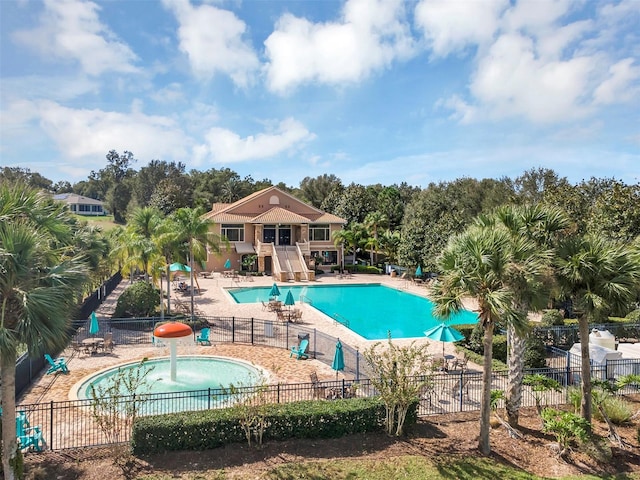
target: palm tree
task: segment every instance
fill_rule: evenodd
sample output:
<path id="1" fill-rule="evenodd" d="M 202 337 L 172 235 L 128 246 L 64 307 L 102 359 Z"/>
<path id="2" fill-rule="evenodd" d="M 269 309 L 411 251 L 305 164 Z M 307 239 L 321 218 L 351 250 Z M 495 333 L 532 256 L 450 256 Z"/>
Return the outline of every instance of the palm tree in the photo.
<path id="1" fill-rule="evenodd" d="M 379 241 L 380 247 L 385 255 L 389 263 L 395 263 L 397 260 L 397 256 L 400 243 L 401 237 L 400 231 L 385 230 L 379 237 Z"/>
<path id="2" fill-rule="evenodd" d="M 475 223 L 489 228 L 499 223 L 508 230 L 514 243 L 514 254 L 518 254 L 520 258 L 514 259 L 520 264 L 527 263 L 528 269 L 514 268 L 506 281 L 514 293 L 515 308 L 526 318 L 529 312 L 543 308 L 547 300 L 548 286 L 551 282 L 550 264 L 552 253 L 558 234 L 569 226 L 569 220 L 560 208 L 537 205 L 518 206 L 510 205 L 499 208 L 489 217 L 479 217 Z M 524 359 L 527 331 L 519 331 L 510 323 L 507 328 L 508 362 L 509 367 L 505 400 L 505 407 L 509 423 L 514 426 L 518 425 L 522 394 L 522 383 L 524 375 Z M 530 240 L 522 245 L 525 249 L 518 246 L 523 238 Z"/>
<path id="3" fill-rule="evenodd" d="M 191 311 L 192 318 L 194 314 L 194 260 L 206 260 L 207 252 L 219 253 L 222 239 L 219 235 L 215 234 L 212 230 L 214 222 L 203 216 L 204 212 L 202 208 L 181 208 L 174 212 L 171 217 L 175 230 L 175 240 L 183 247 L 183 253 L 188 260 L 190 269 Z"/>
<path id="4" fill-rule="evenodd" d="M 153 239 L 162 221 L 162 216 L 159 210 L 149 207 L 143 207 L 135 210 L 130 217 L 127 229 L 132 233 L 130 239 L 135 261 L 141 268 L 145 276 L 145 281 L 149 281 L 149 272 L 153 277 L 157 277 L 157 270 L 151 266 L 157 263 L 157 259 L 160 254 L 158 248 Z"/>
<path id="5" fill-rule="evenodd" d="M 375 211 L 370 213 L 365 217 L 364 224 L 373 240 L 367 242 L 370 247 L 370 258 L 372 266 L 377 262 L 377 257 L 374 264 L 374 253 L 379 247 L 378 233 L 380 229 L 388 226 L 388 218 L 385 214 L 378 211 Z"/>
<path id="6" fill-rule="evenodd" d="M 43 195 L 19 185 L 12 187 L 0 185 L 0 297 L 0 384 L 3 413 L 2 418 L 2 462 L 6 479 L 14 480 L 15 476 L 13 469 L 17 452 L 15 417 L 15 377 L 17 353 L 20 344 L 25 344 L 32 355 L 63 349 L 68 340 L 66 334 L 69 315 L 87 278 L 88 269 L 81 257 L 75 254 L 69 243 L 73 236 L 63 207 L 53 203 Z"/>
<path id="7" fill-rule="evenodd" d="M 481 399 L 481 409 L 479 447 L 483 454 L 488 455 L 491 449 L 489 440 L 491 403 L 492 348 L 494 327 L 498 321 L 521 326 L 526 320 L 514 307 L 514 295 L 505 280 L 513 266 L 514 255 L 512 238 L 505 228 L 486 228 L 472 226 L 458 236 L 452 237 L 438 260 L 439 268 L 442 273 L 433 286 L 430 297 L 435 303 L 435 315 L 445 318 L 463 309 L 462 300 L 464 296 L 472 297 L 477 303 L 479 320 L 484 330 L 484 338 L 483 385 Z"/>
<path id="8" fill-rule="evenodd" d="M 356 263 L 357 250 L 362 244 L 367 235 L 365 227 L 359 223 L 353 223 L 349 228 L 345 228 L 333 232 L 332 237 L 335 246 L 344 245 L 347 249 L 351 248 L 353 252 L 354 264 Z"/>
<path id="9" fill-rule="evenodd" d="M 591 370 L 589 350 L 589 324 L 605 315 L 611 310 L 624 309 L 637 293 L 637 283 L 640 276 L 640 263 L 629 248 L 600 238 L 585 236 L 583 237 L 572 237 L 563 241 L 559 247 L 556 263 L 556 277 L 562 293 L 571 300 L 577 309 L 582 312 L 579 318 L 579 332 L 581 347 L 581 415 L 590 423 L 592 412 L 591 383 Z"/>

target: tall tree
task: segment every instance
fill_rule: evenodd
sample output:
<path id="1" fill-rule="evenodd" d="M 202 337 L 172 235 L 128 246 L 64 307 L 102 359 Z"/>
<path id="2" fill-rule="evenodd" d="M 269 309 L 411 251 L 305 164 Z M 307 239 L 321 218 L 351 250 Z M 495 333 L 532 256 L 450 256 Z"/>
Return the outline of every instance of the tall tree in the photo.
<path id="1" fill-rule="evenodd" d="M 32 355 L 41 354 L 46 351 L 53 352 L 63 348 L 67 342 L 68 318 L 77 301 L 77 296 L 87 278 L 87 268 L 79 254 L 71 256 L 69 247 L 73 234 L 64 218 L 68 215 L 60 205 L 21 184 L 10 187 L 0 182 L 0 289 L 0 384 L 3 411 L 2 420 L 2 461 L 6 480 L 15 479 L 14 465 L 17 453 L 16 433 L 15 380 L 17 353 L 20 344 L 25 344 Z"/>
<path id="2" fill-rule="evenodd" d="M 579 332 L 581 348 L 581 414 L 587 421 L 591 421 L 592 410 L 590 352 L 589 348 L 589 323 L 601 319 L 612 310 L 625 310 L 637 294 L 638 282 L 640 275 L 640 265 L 631 249 L 599 237 L 581 236 L 573 236 L 562 241 L 558 249 L 555 272 L 557 280 L 564 295 L 572 301 L 577 310 L 581 312 L 579 319 Z"/>
<path id="3" fill-rule="evenodd" d="M 497 209 L 493 215 L 480 217 L 476 223 L 487 228 L 492 228 L 499 224 L 507 229 L 512 238 L 514 255 L 519 255 L 514 260 L 520 264 L 528 264 L 527 269 L 513 268 L 504 281 L 514 293 L 514 308 L 526 318 L 529 312 L 542 309 L 547 301 L 551 276 L 552 249 L 557 243 L 558 235 L 569 226 L 569 220 L 560 209 L 538 205 L 507 205 Z M 509 367 L 505 403 L 509 423 L 514 426 L 518 424 L 522 395 L 522 383 L 524 375 L 524 363 L 526 340 L 525 332 L 517 330 L 513 324 L 508 324 L 507 329 L 508 363 Z M 523 245 L 530 249 L 518 247 L 523 238 L 529 240 Z"/>
<path id="4" fill-rule="evenodd" d="M 121 223 L 125 223 L 126 209 L 131 199 L 132 191 L 129 181 L 134 175 L 134 171 L 131 167 L 136 161 L 132 152 L 126 151 L 121 155 L 114 150 L 110 150 L 106 156 L 108 164 L 105 168 L 97 172 L 92 171 L 90 175 L 90 180 L 97 182 L 101 187 L 103 191 L 100 197 L 106 201 L 108 210 L 114 217 L 114 221 Z"/>
<path id="5" fill-rule="evenodd" d="M 191 312 L 192 318 L 195 312 L 194 305 L 194 286 L 195 262 L 205 260 L 208 252 L 213 253 L 219 253 L 223 239 L 213 231 L 214 222 L 205 217 L 203 209 L 180 208 L 171 217 L 175 230 L 176 242 L 182 245 L 183 253 L 188 261 L 190 269 Z"/>
<path id="6" fill-rule="evenodd" d="M 500 321 L 521 327 L 527 320 L 514 308 L 514 296 L 505 281 L 514 264 L 513 243 L 510 234 L 503 228 L 487 228 L 472 226 L 460 235 L 452 237 L 440 257 L 438 263 L 441 274 L 432 288 L 430 295 L 435 304 L 435 312 L 437 316 L 445 318 L 463 309 L 462 299 L 466 296 L 472 297 L 477 303 L 479 321 L 484 331 L 483 345 L 484 349 L 479 447 L 483 454 L 488 455 L 491 449 L 489 440 L 491 403 L 492 353 L 494 326 Z"/>
<path id="7" fill-rule="evenodd" d="M 299 187 L 302 195 L 302 199 L 316 208 L 320 208 L 323 202 L 335 188 L 341 186 L 342 184 L 339 178 L 334 175 L 324 174 L 315 178 L 305 177 L 301 182 Z"/>
<path id="8" fill-rule="evenodd" d="M 377 262 L 377 258 L 374 259 L 374 252 L 377 252 L 379 246 L 379 231 L 387 226 L 388 226 L 388 219 L 386 215 L 379 211 L 369 212 L 365 218 L 364 224 L 368 231 L 372 241 L 369 242 L 370 246 L 370 261 L 373 266 Z"/>

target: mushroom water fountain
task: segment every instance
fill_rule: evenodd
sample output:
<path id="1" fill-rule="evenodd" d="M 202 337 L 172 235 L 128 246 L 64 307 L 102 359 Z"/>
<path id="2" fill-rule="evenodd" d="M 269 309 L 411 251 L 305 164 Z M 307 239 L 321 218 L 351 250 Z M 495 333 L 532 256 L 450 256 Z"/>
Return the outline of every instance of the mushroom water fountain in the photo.
<path id="1" fill-rule="evenodd" d="M 170 379 L 173 383 L 176 381 L 177 349 L 177 343 L 178 339 L 185 338 L 193 335 L 193 331 L 188 325 L 178 322 L 171 322 L 159 326 L 154 329 L 154 337 L 161 339 L 164 341 L 168 341 L 170 346 Z"/>

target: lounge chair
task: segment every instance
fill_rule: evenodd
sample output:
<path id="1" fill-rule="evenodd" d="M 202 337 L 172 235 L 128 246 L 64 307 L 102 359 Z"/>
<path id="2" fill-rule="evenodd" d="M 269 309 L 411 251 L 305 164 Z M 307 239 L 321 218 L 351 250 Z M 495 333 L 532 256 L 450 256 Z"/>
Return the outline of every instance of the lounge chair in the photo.
<path id="1" fill-rule="evenodd" d="M 45 354 L 44 357 L 46 359 L 50 366 L 47 372 L 48 375 L 57 371 L 60 371 L 64 373 L 69 373 L 65 358 L 58 358 L 55 362 L 49 354 Z"/>
<path id="2" fill-rule="evenodd" d="M 309 340 L 305 339 L 302 339 L 298 347 L 291 347 L 290 355 L 290 359 L 294 355 L 296 355 L 296 359 L 308 359 L 309 357 L 307 353 L 306 354 L 307 347 L 308 349 Z"/>
<path id="3" fill-rule="evenodd" d="M 101 346 L 104 352 L 113 352 L 113 351 L 115 344 L 113 340 L 113 333 L 110 332 L 105 334 L 104 342 L 103 342 Z"/>
<path id="4" fill-rule="evenodd" d="M 31 427 L 25 412 L 20 410 L 16 418 L 16 434 L 20 450 L 31 449 L 41 452 L 45 447 L 45 443 L 41 429 L 39 426 Z"/>
<path id="5" fill-rule="evenodd" d="M 209 338 L 210 332 L 210 328 L 204 328 L 200 331 L 200 335 L 197 336 L 196 341 L 197 344 L 211 345 L 210 339 Z"/>

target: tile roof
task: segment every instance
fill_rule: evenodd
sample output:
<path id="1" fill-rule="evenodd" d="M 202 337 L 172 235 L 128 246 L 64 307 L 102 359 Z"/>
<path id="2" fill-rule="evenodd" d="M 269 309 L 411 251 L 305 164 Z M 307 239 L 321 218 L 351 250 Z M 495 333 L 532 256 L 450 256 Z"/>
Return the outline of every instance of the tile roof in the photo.
<path id="1" fill-rule="evenodd" d="M 255 217 L 250 221 L 253 223 L 294 223 L 298 224 L 309 223 L 309 219 L 306 217 L 280 207 L 275 207 L 270 209 L 262 214 Z"/>

